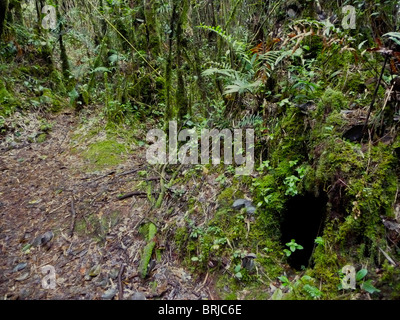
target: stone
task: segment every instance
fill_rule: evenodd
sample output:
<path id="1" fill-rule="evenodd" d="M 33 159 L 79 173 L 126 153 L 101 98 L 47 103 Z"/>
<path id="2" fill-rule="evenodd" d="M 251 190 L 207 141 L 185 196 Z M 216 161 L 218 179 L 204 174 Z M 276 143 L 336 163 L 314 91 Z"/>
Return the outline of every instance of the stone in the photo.
<path id="1" fill-rule="evenodd" d="M 18 272 L 26 268 L 27 264 L 28 263 L 19 263 L 13 270 L 13 272 Z"/>
<path id="2" fill-rule="evenodd" d="M 242 208 L 246 208 L 246 213 L 250 214 L 248 215 L 252 215 L 255 213 L 256 209 L 256 208 L 251 201 L 244 199 L 238 199 L 233 203 L 232 208 L 236 210 L 241 210 Z"/>
<path id="3" fill-rule="evenodd" d="M 234 202 L 232 207 L 234 208 L 232 209 L 239 210 L 243 208 L 246 207 L 253 205 L 251 203 L 251 201 L 244 199 L 239 199 Z"/>
<path id="4" fill-rule="evenodd" d="M 113 299 L 117 292 L 117 289 L 115 288 L 111 288 L 109 289 L 100 297 L 104 300 L 109 300 Z"/>
<path id="5" fill-rule="evenodd" d="M 136 292 L 132 295 L 131 300 L 146 300 L 146 298 L 144 294 L 140 292 Z"/>

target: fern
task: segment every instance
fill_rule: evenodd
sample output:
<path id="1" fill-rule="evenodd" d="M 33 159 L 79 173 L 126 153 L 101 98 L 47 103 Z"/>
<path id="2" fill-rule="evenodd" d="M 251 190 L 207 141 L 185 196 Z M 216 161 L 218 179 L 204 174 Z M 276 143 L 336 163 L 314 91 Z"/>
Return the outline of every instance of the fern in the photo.
<path id="1" fill-rule="evenodd" d="M 217 33 L 218 35 L 226 41 L 233 51 L 239 55 L 245 55 L 247 58 L 247 45 L 243 42 L 236 40 L 231 36 L 226 34 L 226 32 L 222 30 L 223 29 L 219 26 L 214 27 L 205 25 L 201 25 L 197 27 Z"/>
<path id="2" fill-rule="evenodd" d="M 230 48 L 237 56 L 240 61 L 245 63 L 245 65 L 247 64 L 251 64 L 251 59 L 250 61 L 246 43 L 239 41 L 235 39 L 231 36 L 227 34 L 226 33 L 220 26 L 213 27 L 211 26 L 201 25 L 197 27 L 213 32 L 214 32 L 227 42 Z"/>
<path id="3" fill-rule="evenodd" d="M 240 128 L 249 127 L 254 127 L 263 123 L 263 119 L 260 115 L 254 114 L 252 115 L 248 115 L 243 118 L 238 124 L 239 129 Z"/>
<path id="4" fill-rule="evenodd" d="M 198 27 L 216 33 L 226 41 L 231 49 L 237 56 L 243 64 L 241 71 L 234 70 L 225 66 L 222 68 L 209 68 L 202 73 L 204 76 L 217 75 L 217 74 L 223 77 L 230 83 L 225 87 L 224 94 L 228 94 L 237 93 L 242 94 L 247 92 L 254 93 L 259 89 L 263 82 L 255 77 L 261 69 L 268 78 L 271 72 L 278 63 L 287 55 L 285 52 L 275 51 L 270 51 L 263 54 L 253 53 L 249 50 L 247 50 L 247 44 L 244 43 L 235 39 L 231 36 L 226 34 L 220 26 L 213 27 L 211 26 L 202 25 Z"/>
<path id="5" fill-rule="evenodd" d="M 322 292 L 317 288 L 308 284 L 306 284 L 305 286 L 304 284 L 303 290 L 312 298 L 317 299 L 315 298 L 320 298 L 322 296 Z"/>
<path id="6" fill-rule="evenodd" d="M 400 33 L 398 32 L 390 32 L 385 34 L 382 36 L 386 36 L 393 41 L 398 45 L 400 45 Z"/>
<path id="7" fill-rule="evenodd" d="M 230 85 L 226 86 L 224 93 L 225 94 L 237 93 L 241 94 L 247 92 L 254 93 L 255 90 L 261 86 L 262 82 L 258 80 L 254 82 L 249 82 L 245 80 L 241 79 L 236 79 L 238 80 L 234 80 L 232 85 Z"/>

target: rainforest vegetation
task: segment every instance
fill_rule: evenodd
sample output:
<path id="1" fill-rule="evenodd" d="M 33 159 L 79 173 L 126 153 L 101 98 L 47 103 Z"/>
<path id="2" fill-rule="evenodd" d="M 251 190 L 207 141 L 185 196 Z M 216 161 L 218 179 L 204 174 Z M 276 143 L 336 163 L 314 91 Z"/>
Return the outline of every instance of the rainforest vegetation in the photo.
<path id="1" fill-rule="evenodd" d="M 400 1 L 388 0 L 285 0 L 0 0 L 0 293 L 2 299 L 188 300 L 400 300 L 400 137 L 398 133 L 400 117 Z M 148 151 L 163 141 L 168 161 L 153 164 L 148 158 Z M 255 161 L 251 172 L 240 173 L 236 155 L 245 153 Z M 204 143 L 203 130 L 225 133 L 224 143 Z M 221 161 L 197 161 L 205 152 L 222 151 Z M 171 161 L 174 148 L 179 150 L 179 160 L 190 155 L 193 162 Z M 185 135 L 174 142 L 171 126 Z M 234 161 L 225 153 L 234 144 Z M 149 132 L 166 133 L 149 140 Z"/>

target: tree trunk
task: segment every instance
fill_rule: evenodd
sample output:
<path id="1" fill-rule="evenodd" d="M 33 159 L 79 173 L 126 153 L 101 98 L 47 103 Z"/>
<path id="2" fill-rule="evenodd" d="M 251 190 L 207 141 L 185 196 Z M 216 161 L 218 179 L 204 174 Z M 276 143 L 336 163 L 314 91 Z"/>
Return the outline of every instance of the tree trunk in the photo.
<path id="1" fill-rule="evenodd" d="M 156 18 L 155 11 L 155 0 L 144 0 L 144 12 L 146 28 L 147 36 L 147 49 L 153 54 L 153 58 L 159 56 L 161 50 L 159 34 L 158 34 Z"/>
<path id="2" fill-rule="evenodd" d="M 166 65 L 165 87 L 166 93 L 166 103 L 165 120 L 165 124 L 168 128 L 168 122 L 173 119 L 174 113 L 173 106 L 171 101 L 171 97 L 172 65 L 172 58 L 173 40 L 175 27 L 177 16 L 177 7 L 175 1 L 172 10 L 172 15 L 170 23 L 169 46 L 169 50 Z"/>
<path id="3" fill-rule="evenodd" d="M 0 0 L 0 40 L 3 34 L 4 30 L 5 19 L 7 14 L 9 1 L 7 0 Z"/>
<path id="4" fill-rule="evenodd" d="M 60 23 L 59 24 L 59 40 L 58 38 L 60 49 L 60 55 L 62 67 L 62 70 L 64 78 L 69 84 L 70 70 L 69 61 L 65 46 L 63 40 L 63 32 L 64 26 L 62 22 Z M 56 10 L 57 20 L 60 22 L 61 20 L 61 15 L 59 10 L 60 6 L 60 1 L 56 1 Z"/>
<path id="5" fill-rule="evenodd" d="M 182 52 L 184 43 L 183 42 L 183 28 L 184 22 L 186 18 L 189 7 L 188 0 L 182 0 L 181 2 L 182 6 L 179 19 L 177 25 L 177 30 L 176 34 L 177 42 L 177 51 L 176 56 L 177 62 L 177 79 L 178 81 L 177 86 L 176 97 L 176 101 L 178 112 L 178 120 L 182 120 L 186 115 L 190 113 L 190 111 L 188 108 L 188 101 L 185 88 L 185 83 L 183 75 L 183 69 L 182 71 L 183 63 Z"/>

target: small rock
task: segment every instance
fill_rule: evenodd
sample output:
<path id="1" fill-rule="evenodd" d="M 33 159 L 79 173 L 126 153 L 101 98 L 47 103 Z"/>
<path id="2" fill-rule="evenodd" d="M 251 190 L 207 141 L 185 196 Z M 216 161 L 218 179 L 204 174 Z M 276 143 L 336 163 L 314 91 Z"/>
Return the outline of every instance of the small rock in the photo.
<path id="1" fill-rule="evenodd" d="M 119 271 L 120 270 L 115 268 L 111 270 L 109 274 L 110 278 L 114 280 L 118 277 Z"/>
<path id="2" fill-rule="evenodd" d="M 91 277 L 95 277 L 99 275 L 101 271 L 101 265 L 97 264 L 99 265 L 96 265 L 89 270 L 88 275 Z"/>
<path id="3" fill-rule="evenodd" d="M 132 296 L 130 300 L 146 300 L 146 298 L 144 294 L 140 292 L 135 292 Z"/>
<path id="4" fill-rule="evenodd" d="M 111 288 L 105 292 L 101 297 L 103 300 L 109 300 L 113 299 L 117 292 L 117 289 L 115 288 Z"/>
<path id="5" fill-rule="evenodd" d="M 28 263 L 21 263 L 17 265 L 13 270 L 13 272 L 18 272 L 26 268 L 27 264 Z"/>
<path id="6" fill-rule="evenodd" d="M 51 241 L 53 239 L 54 235 L 52 231 L 49 231 L 44 234 L 43 235 L 41 241 L 41 245 L 44 245 Z"/>
<path id="7" fill-rule="evenodd" d="M 251 215 L 255 214 L 256 210 L 257 209 L 253 206 L 248 206 L 250 207 L 246 207 L 246 212 Z"/>
<path id="8" fill-rule="evenodd" d="M 108 283 L 108 279 L 109 278 L 105 277 L 101 279 L 100 279 L 97 281 L 96 281 L 95 285 L 99 287 L 106 288 Z"/>
<path id="9" fill-rule="evenodd" d="M 51 241 L 53 239 L 54 235 L 52 231 L 48 231 L 42 235 L 35 238 L 31 244 L 33 246 L 41 246 L 45 245 Z"/>
<path id="10" fill-rule="evenodd" d="M 237 199 L 233 204 L 233 209 L 237 210 L 241 210 L 242 208 L 246 208 L 246 212 L 250 215 L 254 214 L 256 210 L 256 208 L 252 203 L 251 201 L 244 199 Z"/>
<path id="11" fill-rule="evenodd" d="M 245 199 L 239 199 L 234 202 L 232 207 L 234 208 L 232 209 L 238 210 L 242 209 L 242 208 L 251 206 L 252 205 L 250 201 Z"/>
<path id="12" fill-rule="evenodd" d="M 252 253 L 248 253 L 243 259 L 242 263 L 243 267 L 247 269 L 250 272 L 252 272 L 255 266 L 254 261 L 255 258 L 257 257 L 256 254 Z"/>
<path id="13" fill-rule="evenodd" d="M 27 279 L 29 279 L 27 278 L 31 275 L 29 274 L 31 273 L 27 272 L 25 273 L 19 277 L 14 280 L 19 281 L 23 281 Z"/>

